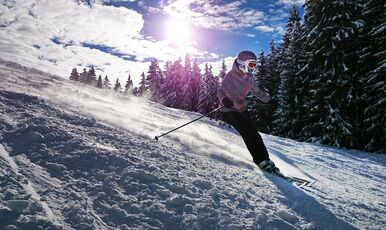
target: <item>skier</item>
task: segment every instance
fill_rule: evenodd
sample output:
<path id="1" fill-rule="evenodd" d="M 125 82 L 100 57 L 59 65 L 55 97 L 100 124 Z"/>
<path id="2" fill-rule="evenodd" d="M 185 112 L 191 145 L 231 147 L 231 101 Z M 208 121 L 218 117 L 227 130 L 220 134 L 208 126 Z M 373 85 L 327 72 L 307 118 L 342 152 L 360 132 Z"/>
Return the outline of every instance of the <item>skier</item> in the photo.
<path id="1" fill-rule="evenodd" d="M 217 95 L 220 101 L 220 107 L 223 106 L 220 110 L 223 120 L 233 126 L 241 135 L 249 151 L 253 158 L 254 163 L 263 170 L 268 172 L 281 175 L 280 171 L 270 159 L 268 152 L 256 127 L 246 110 L 248 102 L 246 96 L 250 91 L 261 100 L 266 103 L 271 99 L 268 93 L 258 87 L 252 76 L 256 69 L 256 55 L 250 51 L 242 51 L 237 56 L 233 64 L 231 71 L 227 73 L 218 91 Z"/>

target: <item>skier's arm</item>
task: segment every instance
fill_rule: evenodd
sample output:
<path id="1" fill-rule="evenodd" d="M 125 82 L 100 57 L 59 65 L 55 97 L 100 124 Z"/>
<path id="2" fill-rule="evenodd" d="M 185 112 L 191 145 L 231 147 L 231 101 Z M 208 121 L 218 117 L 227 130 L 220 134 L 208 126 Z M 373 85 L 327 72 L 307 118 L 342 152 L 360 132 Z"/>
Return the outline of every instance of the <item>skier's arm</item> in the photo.
<path id="1" fill-rule="evenodd" d="M 222 101 L 226 98 L 230 98 L 230 97 L 227 92 L 229 91 L 229 86 L 233 85 L 232 84 L 229 74 L 227 74 L 224 79 L 219 88 L 217 92 L 217 97 L 218 97 L 220 101 Z"/>
<path id="2" fill-rule="evenodd" d="M 220 101 L 221 101 L 225 98 L 227 97 L 222 87 L 220 86 L 217 92 L 217 96 Z"/>
<path id="3" fill-rule="evenodd" d="M 264 90 L 260 88 L 254 80 L 252 82 L 252 91 L 257 98 L 258 98 L 265 103 L 268 103 L 271 99 L 270 95 Z"/>

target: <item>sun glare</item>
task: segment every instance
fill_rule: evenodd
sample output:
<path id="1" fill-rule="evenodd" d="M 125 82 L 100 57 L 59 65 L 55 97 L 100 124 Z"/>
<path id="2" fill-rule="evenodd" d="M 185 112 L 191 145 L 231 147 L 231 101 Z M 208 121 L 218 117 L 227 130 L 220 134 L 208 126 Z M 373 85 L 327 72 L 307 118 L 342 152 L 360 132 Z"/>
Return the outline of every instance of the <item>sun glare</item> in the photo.
<path id="1" fill-rule="evenodd" d="M 186 46 L 190 44 L 191 35 L 191 31 L 190 24 L 187 20 L 174 18 L 170 20 L 167 26 L 167 38 L 174 44 L 172 45 L 182 46 Z"/>

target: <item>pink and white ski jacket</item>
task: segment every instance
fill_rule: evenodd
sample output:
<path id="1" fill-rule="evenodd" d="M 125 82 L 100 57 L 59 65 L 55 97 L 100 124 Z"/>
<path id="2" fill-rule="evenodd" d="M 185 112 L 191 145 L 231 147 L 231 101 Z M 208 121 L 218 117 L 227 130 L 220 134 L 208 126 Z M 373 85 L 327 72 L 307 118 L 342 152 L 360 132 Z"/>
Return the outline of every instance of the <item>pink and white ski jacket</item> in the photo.
<path id="1" fill-rule="evenodd" d="M 231 71 L 227 73 L 217 93 L 217 95 L 220 101 L 220 106 L 223 106 L 222 100 L 226 97 L 233 101 L 234 104 L 232 108 L 226 108 L 224 107 L 219 110 L 222 112 L 241 112 L 245 111 L 247 107 L 248 101 L 246 97 L 250 91 L 257 97 L 261 100 L 266 103 L 271 99 L 268 93 L 263 90 L 259 88 L 255 80 L 242 72 L 237 66 L 236 62 L 235 60 Z"/>

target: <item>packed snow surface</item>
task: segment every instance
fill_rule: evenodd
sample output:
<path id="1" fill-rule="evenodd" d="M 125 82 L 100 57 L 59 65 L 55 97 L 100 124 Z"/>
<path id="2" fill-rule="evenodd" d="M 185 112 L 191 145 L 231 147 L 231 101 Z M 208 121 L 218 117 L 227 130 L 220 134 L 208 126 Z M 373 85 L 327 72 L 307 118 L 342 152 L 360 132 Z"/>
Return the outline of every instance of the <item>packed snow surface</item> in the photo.
<path id="1" fill-rule="evenodd" d="M 301 189 L 279 178 L 261 172 L 254 166 L 241 138 L 236 131 L 215 121 L 205 118 L 155 141 L 153 137 L 200 116 L 200 114 L 168 108 L 136 97 L 113 94 L 109 91 L 92 88 L 0 59 L 0 229 L 127 229 L 386 229 L 386 155 L 338 149 L 315 144 L 304 143 L 262 134 L 272 158 L 285 174 L 316 180 L 312 187 Z"/>

